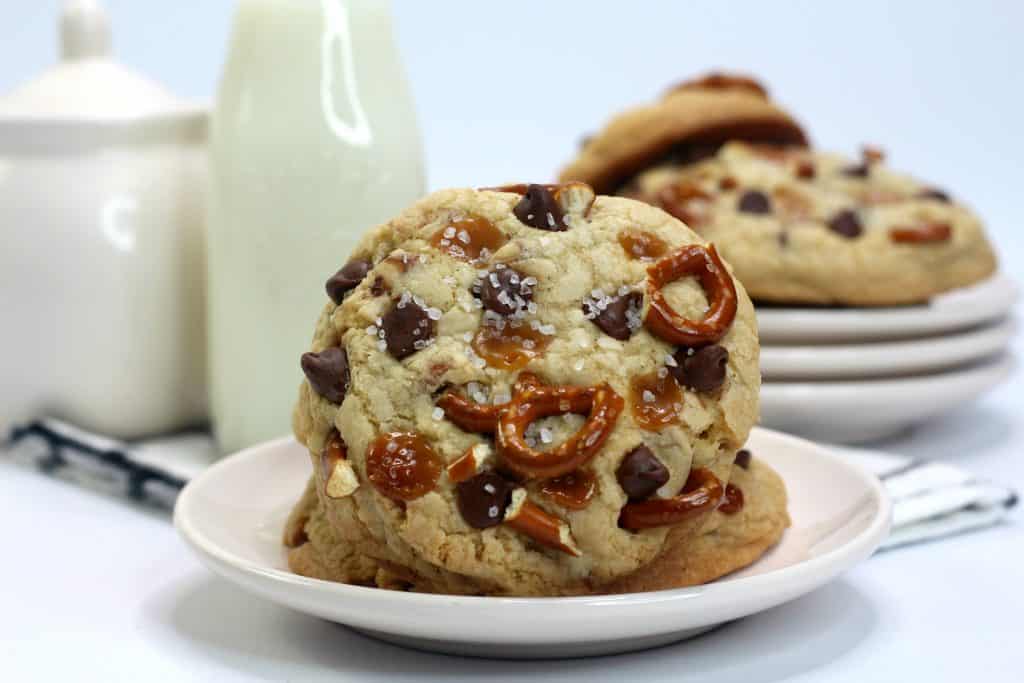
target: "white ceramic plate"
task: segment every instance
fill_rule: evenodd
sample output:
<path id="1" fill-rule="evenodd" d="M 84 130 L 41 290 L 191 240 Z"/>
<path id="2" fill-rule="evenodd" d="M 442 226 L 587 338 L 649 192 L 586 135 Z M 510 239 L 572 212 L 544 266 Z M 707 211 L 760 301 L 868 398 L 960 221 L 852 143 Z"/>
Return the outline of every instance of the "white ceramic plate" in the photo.
<path id="1" fill-rule="evenodd" d="M 995 355 L 1006 347 L 1015 332 L 1014 320 L 1004 317 L 993 324 L 961 332 L 921 339 L 856 344 L 792 346 L 762 346 L 760 355 L 762 376 L 767 380 L 786 379 L 822 379 L 878 377 L 937 371 Z"/>
<path id="2" fill-rule="evenodd" d="M 1007 353 L 990 360 L 946 372 L 901 378 L 846 381 L 764 382 L 761 389 L 761 424 L 820 441 L 839 443 L 859 443 L 891 436 L 911 426 L 942 414 L 976 397 L 1005 379 L 1013 369 L 1013 357 Z"/>
<path id="3" fill-rule="evenodd" d="M 1003 316 L 1013 307 L 1018 297 L 1018 287 L 1006 274 L 998 274 L 984 282 L 939 296 L 924 305 L 900 307 L 860 308 L 759 307 L 757 311 L 761 344 L 798 344 L 828 341 L 845 342 L 906 338 L 968 328 Z"/>
<path id="4" fill-rule="evenodd" d="M 219 462 L 189 484 L 179 496 L 175 512 L 175 527 L 211 570 L 255 594 L 294 609 L 335 621 L 382 639 L 426 650 L 481 656 L 537 658 L 607 654 L 650 647 L 689 637 L 722 623 L 771 608 L 813 590 L 872 553 L 889 531 L 891 506 L 876 478 L 810 442 L 758 428 L 748 444 L 754 453 L 779 471 L 788 485 L 793 525 L 775 549 L 748 569 L 706 586 L 640 594 L 569 598 L 488 598 L 405 593 L 312 580 L 288 572 L 280 539 L 285 517 L 309 476 L 309 463 L 303 448 L 288 438 L 250 448 Z"/>

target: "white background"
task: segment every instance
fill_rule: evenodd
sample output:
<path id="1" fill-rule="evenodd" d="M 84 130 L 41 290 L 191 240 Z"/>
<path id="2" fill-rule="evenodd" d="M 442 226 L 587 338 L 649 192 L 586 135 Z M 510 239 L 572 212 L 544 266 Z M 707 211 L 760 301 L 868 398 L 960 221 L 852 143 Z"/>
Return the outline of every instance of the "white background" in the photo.
<path id="1" fill-rule="evenodd" d="M 577 140 L 620 107 L 652 98 L 671 82 L 713 66 L 749 70 L 766 80 L 779 100 L 801 116 L 818 146 L 853 152 L 865 141 L 885 147 L 892 165 L 930 179 L 973 205 L 987 221 L 1006 269 L 1020 280 L 1024 273 L 1022 165 L 1024 158 L 1024 2 L 537 2 L 429 2 L 406 0 L 395 3 L 396 31 L 418 106 L 431 187 L 548 179 L 573 152 Z M 398 681 L 433 673 L 455 680 L 558 677 L 562 680 L 812 680 L 1020 680 L 1024 666 L 1024 592 L 1019 579 L 1024 561 L 1024 532 L 1015 524 L 938 544 L 882 554 L 812 596 L 685 644 L 625 657 L 558 663 L 505 663 L 462 660 L 405 652 L 252 599 L 204 572 L 186 552 L 165 520 L 0 463 L 0 531 L 5 549 L 0 574 L 0 669 L 29 667 L 39 677 L 162 678 L 225 680 L 229 677 Z M 229 27 L 231 3 L 223 1 L 109 0 L 118 56 L 185 95 L 208 100 L 213 94 Z M 1024 388 L 1019 374 L 984 400 L 886 447 L 958 463 L 1010 485 L 1024 485 Z M 49 65 L 56 53 L 54 1 L 0 0 L 0 92 Z"/>
<path id="2" fill-rule="evenodd" d="M 891 164 L 951 189 L 987 218 L 1011 272 L 1024 270 L 1024 249 L 1017 217 L 1022 207 L 1020 164 L 1024 156 L 1024 42 L 1024 3 L 1009 0 L 860 2 L 596 1 L 549 2 L 529 0 L 511 2 L 399 0 L 393 4 L 397 37 L 417 104 L 431 188 L 548 179 L 573 154 L 578 140 L 618 109 L 656 97 L 670 83 L 710 68 L 740 69 L 759 75 L 782 103 L 801 117 L 818 146 L 855 153 L 863 143 L 878 144 L 888 151 Z M 225 0 L 107 0 L 118 57 L 185 96 L 208 100 L 214 95 L 234 4 Z M 53 0 L 0 0 L 0 93 L 51 65 L 57 54 L 55 19 L 60 3 Z"/>

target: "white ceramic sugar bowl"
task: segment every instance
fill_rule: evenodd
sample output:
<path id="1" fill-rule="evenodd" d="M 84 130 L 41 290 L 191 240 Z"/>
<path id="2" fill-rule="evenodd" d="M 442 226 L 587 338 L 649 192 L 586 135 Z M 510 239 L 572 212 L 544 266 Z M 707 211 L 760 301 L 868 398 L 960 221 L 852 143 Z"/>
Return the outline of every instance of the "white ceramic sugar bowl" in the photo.
<path id="1" fill-rule="evenodd" d="M 95 1 L 66 2 L 61 20 L 62 61 L 28 84 L 0 97 L 0 312 L 0 436 L 14 423 L 40 415 L 57 416 L 89 429 L 123 438 L 166 432 L 206 418 L 203 201 L 206 171 L 206 113 L 110 58 L 110 32 L 106 15 Z"/>

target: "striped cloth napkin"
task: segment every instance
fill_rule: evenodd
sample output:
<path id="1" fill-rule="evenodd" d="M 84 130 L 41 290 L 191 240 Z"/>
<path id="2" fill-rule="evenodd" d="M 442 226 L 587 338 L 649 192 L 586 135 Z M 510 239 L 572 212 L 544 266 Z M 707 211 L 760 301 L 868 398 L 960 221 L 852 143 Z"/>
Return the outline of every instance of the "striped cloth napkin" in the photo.
<path id="1" fill-rule="evenodd" d="M 891 534 L 881 545 L 882 550 L 941 538 L 990 526 L 1002 520 L 1017 503 L 1018 497 L 1015 490 L 975 478 L 971 473 L 956 466 L 875 451 L 836 446 L 828 446 L 835 454 L 875 473 L 882 481 L 893 503 L 893 521 Z"/>
<path id="2" fill-rule="evenodd" d="M 48 473 L 76 483 L 169 509 L 183 486 L 217 458 L 218 452 L 208 432 L 198 431 L 128 443 L 90 433 L 56 419 L 42 419 L 13 430 L 5 447 L 12 457 Z M 999 522 L 1017 502 L 1017 494 L 1011 489 L 977 479 L 967 471 L 948 464 L 925 461 L 874 451 L 835 446 L 831 449 L 842 458 L 871 471 L 880 477 L 893 501 L 894 513 L 892 533 L 881 547 L 885 549 L 933 540 L 990 526 Z"/>

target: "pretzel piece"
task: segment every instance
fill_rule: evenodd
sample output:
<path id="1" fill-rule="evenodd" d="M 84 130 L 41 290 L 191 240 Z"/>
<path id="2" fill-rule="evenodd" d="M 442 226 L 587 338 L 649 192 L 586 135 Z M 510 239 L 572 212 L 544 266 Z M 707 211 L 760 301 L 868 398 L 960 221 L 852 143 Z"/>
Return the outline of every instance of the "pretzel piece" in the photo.
<path id="1" fill-rule="evenodd" d="M 498 453 L 503 464 L 516 473 L 528 478 L 548 479 L 570 473 L 593 457 L 607 439 L 624 405 L 623 399 L 606 383 L 593 387 L 551 387 L 538 384 L 520 383 L 507 407 L 499 413 L 497 436 Z M 587 418 L 584 424 L 574 435 L 552 450 L 541 452 L 526 444 L 525 434 L 527 427 L 539 418 L 568 413 L 585 414 Z"/>
<path id="2" fill-rule="evenodd" d="M 446 417 L 462 429 L 469 432 L 489 434 L 498 431 L 498 416 L 508 403 L 491 405 L 479 403 L 459 395 L 454 389 L 450 388 L 441 395 L 436 404 L 445 412 Z M 517 378 L 512 391 L 516 392 L 527 386 L 539 384 L 539 380 L 530 373 L 523 373 Z"/>
<path id="3" fill-rule="evenodd" d="M 732 278 L 713 246 L 690 245 L 682 247 L 659 260 L 648 268 L 648 292 L 650 304 L 645 320 L 645 325 L 651 333 L 672 344 L 688 346 L 698 346 L 716 342 L 724 336 L 735 319 L 738 302 L 737 292 Z M 669 283 L 691 274 L 698 278 L 709 301 L 708 311 L 701 320 L 692 320 L 679 315 L 669 304 L 662 290 Z"/>
<path id="4" fill-rule="evenodd" d="M 699 468 L 691 472 L 681 492 L 672 498 L 654 498 L 625 504 L 620 514 L 619 525 L 624 528 L 633 531 L 649 528 L 677 524 L 699 514 L 713 510 L 720 504 L 724 495 L 724 488 L 721 482 L 710 470 Z"/>
<path id="5" fill-rule="evenodd" d="M 541 545 L 577 557 L 582 554 L 575 543 L 567 524 L 530 501 L 527 497 L 526 489 L 516 489 L 512 495 L 512 501 L 505 515 L 504 522 L 518 531 L 528 536 Z"/>
<path id="6" fill-rule="evenodd" d="M 890 240 L 896 243 L 921 244 L 934 243 L 949 241 L 952 236 L 952 227 L 947 223 L 931 222 L 918 225 L 895 227 L 889 230 Z"/>
<path id="7" fill-rule="evenodd" d="M 478 403 L 470 399 L 461 396 L 452 389 L 448 389 L 439 398 L 436 405 L 442 409 L 448 419 L 465 431 L 477 433 L 491 433 L 497 430 L 499 412 L 502 406 Z"/>

